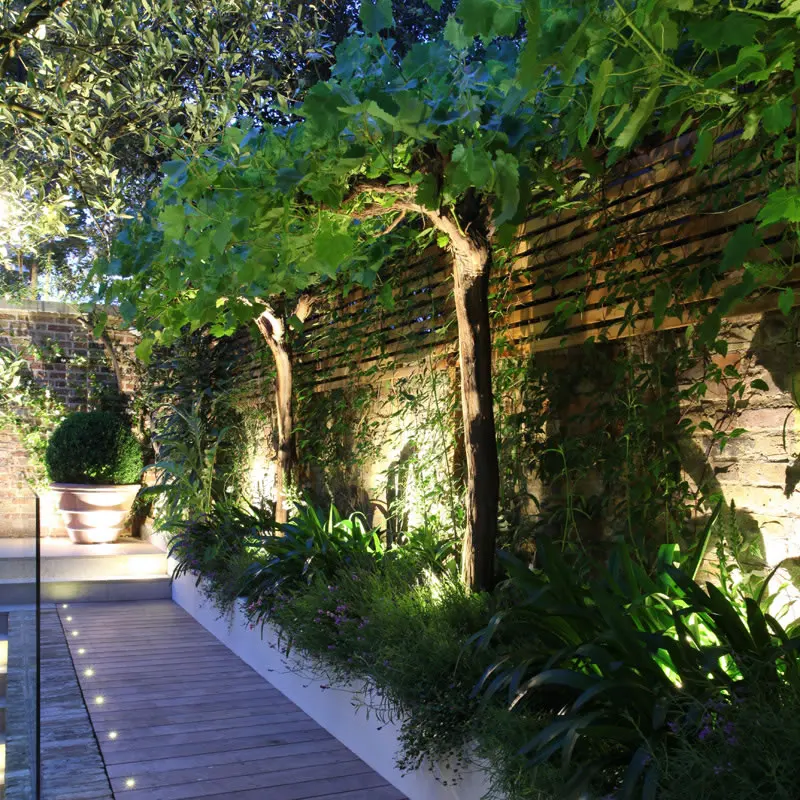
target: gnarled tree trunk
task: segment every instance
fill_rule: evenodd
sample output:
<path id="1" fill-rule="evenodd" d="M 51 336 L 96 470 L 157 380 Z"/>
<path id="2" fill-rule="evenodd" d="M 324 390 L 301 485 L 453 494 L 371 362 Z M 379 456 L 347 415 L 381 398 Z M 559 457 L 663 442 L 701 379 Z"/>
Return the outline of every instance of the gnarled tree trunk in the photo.
<path id="1" fill-rule="evenodd" d="M 268 306 L 256 320 L 257 325 L 272 353 L 276 367 L 276 402 L 278 437 L 275 492 L 276 496 L 275 521 L 282 524 L 288 520 L 287 491 L 291 483 L 294 466 L 296 462 L 296 451 L 294 439 L 293 404 L 292 383 L 293 377 L 290 345 L 288 341 L 285 322 Z M 304 322 L 311 310 L 311 301 L 306 295 L 299 299 L 294 315 Z"/>

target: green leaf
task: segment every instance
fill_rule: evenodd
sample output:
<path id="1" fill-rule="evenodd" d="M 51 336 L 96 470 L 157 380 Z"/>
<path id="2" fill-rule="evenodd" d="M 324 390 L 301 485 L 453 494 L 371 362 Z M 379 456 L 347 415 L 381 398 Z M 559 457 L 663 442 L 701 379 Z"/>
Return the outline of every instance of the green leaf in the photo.
<path id="1" fill-rule="evenodd" d="M 154 341 L 151 337 L 145 337 L 135 346 L 135 354 L 137 358 L 145 364 L 149 364 L 152 352 Z"/>
<path id="2" fill-rule="evenodd" d="M 396 303 L 393 293 L 391 283 L 385 282 L 380 288 L 378 295 L 379 301 L 384 308 L 390 311 L 394 310 Z"/>
<path id="3" fill-rule="evenodd" d="M 353 239 L 347 234 L 324 231 L 316 237 L 315 246 L 315 255 L 318 261 L 324 265 L 324 272 L 332 277 L 352 254 L 354 245 Z"/>
<path id="4" fill-rule="evenodd" d="M 657 85 L 651 87 L 647 93 L 641 100 L 625 126 L 612 145 L 622 150 L 628 150 L 635 142 L 641 131 L 649 119 L 656 106 L 661 90 L 661 86 Z"/>
<path id="5" fill-rule="evenodd" d="M 493 32 L 493 25 L 498 5 L 494 0 L 460 0 L 455 13 L 458 18 L 462 21 L 465 34 L 471 38 L 477 36 L 491 36 Z"/>
<path id="6" fill-rule="evenodd" d="M 231 239 L 232 235 L 232 225 L 230 219 L 226 219 L 218 225 L 214 232 L 212 239 L 214 246 L 218 253 L 222 254 L 225 250 Z"/>
<path id="7" fill-rule="evenodd" d="M 162 224 L 165 237 L 169 239 L 181 239 L 184 233 L 186 216 L 183 203 L 166 206 L 160 213 L 159 219 Z"/>
<path id="8" fill-rule="evenodd" d="M 515 35 L 519 26 L 520 18 L 520 14 L 519 9 L 515 6 L 506 6 L 500 5 L 494 13 L 492 24 L 492 33 L 497 36 L 502 36 L 511 37 Z"/>
<path id="9" fill-rule="evenodd" d="M 785 287 L 780 293 L 778 299 L 778 307 L 783 314 L 788 317 L 795 303 L 795 297 L 794 290 L 790 287 Z"/>
<path id="10" fill-rule="evenodd" d="M 426 1 L 430 8 L 437 12 L 441 10 L 442 0 L 426 0 Z"/>
<path id="11" fill-rule="evenodd" d="M 455 15 L 450 15 L 445 26 L 444 33 L 444 39 L 456 49 L 461 50 L 468 48 L 474 38 L 469 36 L 465 32 L 462 24 L 456 20 Z"/>
<path id="12" fill-rule="evenodd" d="M 749 270 L 745 270 L 740 281 L 737 282 L 726 288 L 718 302 L 715 310 L 719 315 L 724 316 L 732 312 L 737 305 L 741 302 L 752 292 L 755 287 L 755 279 L 753 275 Z"/>
<path id="13" fill-rule="evenodd" d="M 792 96 L 784 96 L 775 103 L 763 109 L 762 114 L 763 125 L 767 133 L 774 135 L 781 133 L 792 123 Z"/>
<path id="14" fill-rule="evenodd" d="M 495 172 L 496 178 L 495 193 L 500 202 L 500 209 L 495 218 L 495 223 L 499 225 L 512 220 L 517 212 L 519 205 L 520 194 L 519 187 L 519 166 L 515 157 L 508 153 L 500 151 L 495 156 Z"/>
<path id="15" fill-rule="evenodd" d="M 762 238 L 756 233 L 754 224 L 749 223 L 738 226 L 731 238 L 725 246 L 719 269 L 724 272 L 737 268 L 744 264 L 749 253 L 762 245 Z"/>
<path id="16" fill-rule="evenodd" d="M 672 295 L 672 289 L 671 284 L 667 281 L 658 284 L 655 290 L 652 303 L 652 309 L 654 317 L 654 326 L 656 329 L 660 327 L 664 320 L 667 308 Z"/>
<path id="17" fill-rule="evenodd" d="M 800 222 L 800 187 L 780 188 L 770 193 L 764 205 L 757 215 L 757 220 L 763 225 L 768 225 L 779 221 Z"/>
<path id="18" fill-rule="evenodd" d="M 297 315 L 293 314 L 287 319 L 288 326 L 292 328 L 296 333 L 302 333 L 304 329 L 304 323 Z"/>
<path id="19" fill-rule="evenodd" d="M 600 65 L 593 81 L 592 94 L 590 102 L 586 138 L 588 139 L 595 127 L 599 114 L 603 98 L 607 88 L 610 76 L 613 71 L 613 61 L 610 59 L 605 59 Z"/>
<path id="20" fill-rule="evenodd" d="M 439 205 L 438 183 L 434 175 L 426 174 L 417 187 L 416 198 L 417 202 L 429 209 L 436 209 Z"/>
<path id="21" fill-rule="evenodd" d="M 127 299 L 121 301 L 119 308 L 119 312 L 124 322 L 128 325 L 132 323 L 136 315 L 137 310 L 135 305 Z"/>
<path id="22" fill-rule="evenodd" d="M 382 30 L 394 28 L 394 20 L 392 14 L 391 0 L 362 0 L 359 12 L 359 16 L 365 31 L 371 34 L 377 34 Z"/>
<path id="23" fill-rule="evenodd" d="M 180 186 L 185 182 L 188 176 L 188 165 L 186 161 L 180 160 L 166 161 L 162 166 L 162 170 L 168 177 L 173 185 Z"/>
<path id="24" fill-rule="evenodd" d="M 761 391 L 768 391 L 769 387 L 765 381 L 761 379 L 756 379 L 751 382 L 751 388 Z"/>
<path id="25" fill-rule="evenodd" d="M 709 129 L 704 129 L 699 132 L 695 149 L 690 164 L 693 168 L 702 168 L 707 163 L 712 151 L 714 143 L 714 135 Z"/>

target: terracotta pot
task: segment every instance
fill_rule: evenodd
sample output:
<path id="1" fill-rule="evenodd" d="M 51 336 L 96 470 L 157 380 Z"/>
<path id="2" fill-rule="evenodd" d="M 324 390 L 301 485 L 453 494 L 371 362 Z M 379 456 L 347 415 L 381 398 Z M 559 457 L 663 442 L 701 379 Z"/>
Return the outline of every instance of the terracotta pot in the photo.
<path id="1" fill-rule="evenodd" d="M 122 531 L 129 516 L 135 498 L 140 488 L 139 484 L 110 486 L 54 483 L 50 486 L 57 507 L 61 514 L 69 537 L 75 544 L 97 544 L 114 542 Z"/>

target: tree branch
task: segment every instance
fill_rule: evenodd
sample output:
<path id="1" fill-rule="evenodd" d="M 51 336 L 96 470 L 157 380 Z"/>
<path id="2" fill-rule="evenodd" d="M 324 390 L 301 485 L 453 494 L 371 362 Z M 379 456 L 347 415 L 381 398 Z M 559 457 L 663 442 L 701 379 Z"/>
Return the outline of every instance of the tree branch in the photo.
<path id="1" fill-rule="evenodd" d="M 396 219 L 380 233 L 380 236 L 384 236 L 387 235 L 397 228 L 403 221 L 406 218 L 408 211 L 407 209 L 402 209 L 400 213 Z"/>
<path id="2" fill-rule="evenodd" d="M 295 309 L 294 314 L 303 324 L 311 314 L 315 300 L 313 296 L 307 293 L 304 293 L 299 297 Z"/>

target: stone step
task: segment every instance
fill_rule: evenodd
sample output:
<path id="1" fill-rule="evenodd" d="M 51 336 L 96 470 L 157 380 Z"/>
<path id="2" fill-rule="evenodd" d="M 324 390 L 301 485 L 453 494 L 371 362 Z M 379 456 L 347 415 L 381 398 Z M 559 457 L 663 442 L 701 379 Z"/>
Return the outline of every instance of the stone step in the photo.
<path id="1" fill-rule="evenodd" d="M 41 580 L 70 581 L 107 579 L 111 576 L 131 578 L 165 576 L 167 572 L 166 556 L 162 551 L 146 542 L 130 541 L 107 545 L 76 545 L 64 539 L 43 539 L 41 543 Z M 36 575 L 35 540 L 0 540 L 0 583 L 7 581 L 34 581 Z"/>
<path id="2" fill-rule="evenodd" d="M 101 579 L 60 580 L 51 578 L 41 581 L 41 602 L 46 603 L 76 602 L 120 602 L 146 600 L 167 599 L 171 597 L 171 583 L 168 575 L 134 577 L 129 575 L 117 576 L 107 575 Z M 34 581 L 22 580 L 1 580 L 0 585 L 0 606 L 15 606 L 33 604 L 36 598 L 36 587 Z"/>

